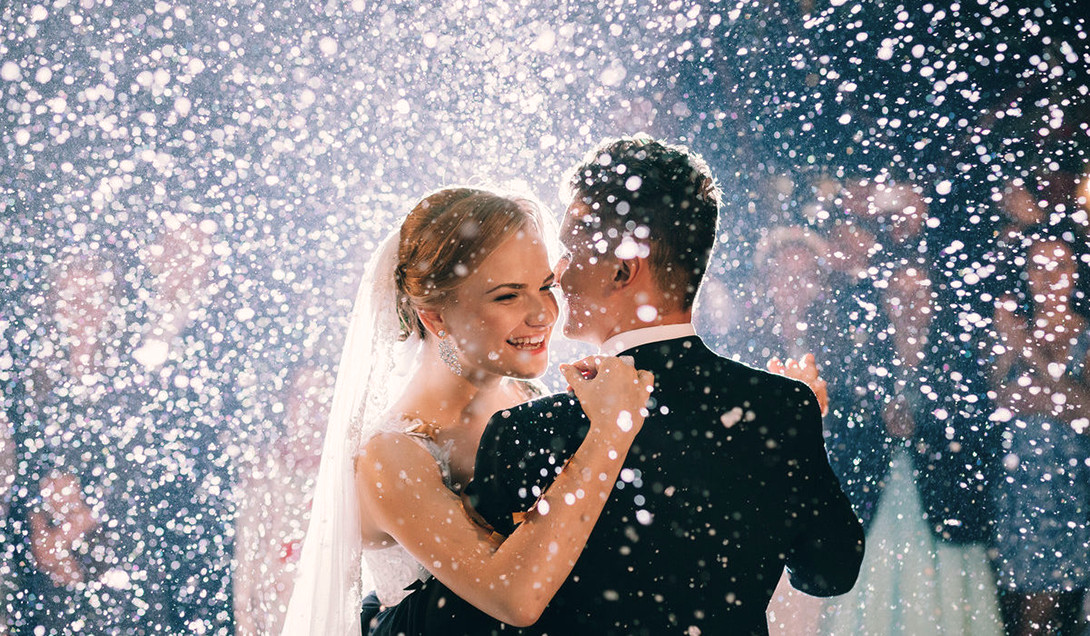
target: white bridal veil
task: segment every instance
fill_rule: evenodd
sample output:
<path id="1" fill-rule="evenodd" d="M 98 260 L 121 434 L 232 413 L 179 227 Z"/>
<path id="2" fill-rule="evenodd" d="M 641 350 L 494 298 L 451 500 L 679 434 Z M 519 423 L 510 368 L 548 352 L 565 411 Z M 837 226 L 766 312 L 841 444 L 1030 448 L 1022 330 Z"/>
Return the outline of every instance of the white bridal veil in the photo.
<path id="1" fill-rule="evenodd" d="M 391 399 L 399 394 L 420 344 L 420 338 L 412 335 L 406 342 L 399 342 L 400 325 L 397 313 L 397 295 L 394 275 L 400 234 L 396 229 L 382 242 L 368 264 L 356 296 L 341 355 L 308 528 L 283 631 L 284 636 L 356 636 L 361 633 L 360 614 L 363 593 L 371 589 L 371 580 L 362 565 L 361 527 L 353 475 L 353 460 L 362 438 L 389 407 Z"/>

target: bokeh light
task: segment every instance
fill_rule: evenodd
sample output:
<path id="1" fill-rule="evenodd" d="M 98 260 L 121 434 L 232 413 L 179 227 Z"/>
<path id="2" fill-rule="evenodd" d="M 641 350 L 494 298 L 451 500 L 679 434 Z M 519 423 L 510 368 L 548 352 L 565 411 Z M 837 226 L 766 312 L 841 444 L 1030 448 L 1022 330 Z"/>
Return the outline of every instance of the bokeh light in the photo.
<path id="1" fill-rule="evenodd" d="M 815 352 L 835 385 L 827 441 L 832 463 L 865 518 L 872 514 L 894 458 L 923 444 L 940 455 L 967 449 L 957 474 L 981 525 L 976 534 L 945 528 L 949 540 L 990 547 L 997 513 L 983 503 L 1011 460 L 1001 441 L 1012 411 L 988 380 L 1009 341 L 992 319 L 998 300 L 1019 316 L 1032 310 L 1024 257 L 1036 234 L 1063 236 L 1080 264 L 1071 310 L 1085 317 L 1090 68 L 1085 11 L 1077 2 L 941 1 L 913 4 L 843 0 L 478 1 L 297 3 L 169 0 L 17 0 L 0 5 L 0 240 L 4 276 L 0 309 L 0 500 L 0 633 L 273 633 L 287 602 L 337 357 L 356 283 L 370 252 L 424 193 L 450 183 L 489 183 L 532 192 L 560 213 L 563 171 L 601 138 L 640 131 L 690 146 L 707 157 L 725 192 L 718 247 L 696 318 L 699 332 L 723 354 L 760 366 L 770 357 Z M 884 419 L 883 410 L 905 393 L 897 330 L 917 327 L 888 305 L 908 266 L 927 272 L 934 320 L 928 356 L 944 354 L 942 404 L 920 410 L 931 419 L 904 430 Z M 554 359 L 581 356 L 587 347 L 561 341 Z M 1062 353 L 1054 362 L 1072 370 L 1082 362 Z M 1090 561 L 1085 547 L 1060 559 Z M 930 392 L 912 384 L 912 401 Z"/>

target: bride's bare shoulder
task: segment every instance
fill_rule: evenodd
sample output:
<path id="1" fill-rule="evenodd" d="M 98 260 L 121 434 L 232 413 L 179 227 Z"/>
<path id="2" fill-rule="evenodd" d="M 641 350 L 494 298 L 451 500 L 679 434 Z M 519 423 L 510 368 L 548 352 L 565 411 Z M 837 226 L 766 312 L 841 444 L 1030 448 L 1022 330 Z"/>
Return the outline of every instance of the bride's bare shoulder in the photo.
<path id="1" fill-rule="evenodd" d="M 363 519 L 369 520 L 363 525 L 381 533 L 387 533 L 396 536 L 396 526 L 404 521 L 407 515 L 417 515 L 433 509 L 445 509 L 453 495 L 446 485 L 441 468 L 429 450 L 409 433 L 402 431 L 380 432 L 366 442 L 354 459 L 354 479 Z"/>
<path id="2" fill-rule="evenodd" d="M 396 426 L 377 432 L 364 442 L 355 456 L 354 465 L 357 481 L 360 485 L 381 487 L 393 485 L 394 479 L 398 482 L 436 479 L 442 485 L 442 473 L 434 455 L 423 442 L 428 439 L 418 421 L 403 420 Z"/>
<path id="3" fill-rule="evenodd" d="M 362 467 L 390 468 L 414 462 L 419 459 L 428 463 L 435 463 L 431 454 L 415 440 L 407 431 L 382 431 L 374 434 L 362 444 L 355 458 L 355 464 L 357 471 Z"/>

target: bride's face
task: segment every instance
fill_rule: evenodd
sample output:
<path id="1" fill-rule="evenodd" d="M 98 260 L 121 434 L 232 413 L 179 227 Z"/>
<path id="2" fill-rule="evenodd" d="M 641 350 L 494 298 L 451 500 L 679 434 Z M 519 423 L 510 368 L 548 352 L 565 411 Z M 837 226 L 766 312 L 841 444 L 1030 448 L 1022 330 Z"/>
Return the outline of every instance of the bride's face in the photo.
<path id="1" fill-rule="evenodd" d="M 554 290 L 554 278 L 544 241 L 538 229 L 530 225 L 504 241 L 455 291 L 450 303 L 440 311 L 446 331 L 454 338 L 466 371 L 520 378 L 531 378 L 541 376 L 548 367 L 548 347 L 552 330 L 558 315 L 558 306 Z"/>

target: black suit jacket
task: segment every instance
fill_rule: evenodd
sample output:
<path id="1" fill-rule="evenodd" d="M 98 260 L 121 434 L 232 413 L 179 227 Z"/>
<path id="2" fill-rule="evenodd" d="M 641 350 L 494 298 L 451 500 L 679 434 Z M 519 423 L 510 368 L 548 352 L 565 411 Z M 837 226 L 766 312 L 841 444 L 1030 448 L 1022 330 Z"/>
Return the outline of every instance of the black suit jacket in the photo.
<path id="1" fill-rule="evenodd" d="M 765 610 L 785 564 L 795 587 L 818 597 L 845 593 L 855 582 L 862 555 L 863 531 L 826 459 L 819 406 L 806 385 L 717 356 L 697 336 L 649 344 L 629 350 L 637 367 L 656 373 L 651 412 L 628 454 L 622 474 L 575 568 L 537 623 L 526 634 L 682 634 L 695 625 L 703 634 L 767 633 Z M 528 509 L 582 442 L 589 424 L 579 404 L 571 395 L 561 394 L 540 399 L 494 416 L 483 437 L 476 461 L 475 478 L 466 491 L 478 512 L 501 533 L 515 529 L 513 514 Z M 424 590 L 427 634 L 477 634 L 513 630 L 487 618 L 433 580 Z"/>

